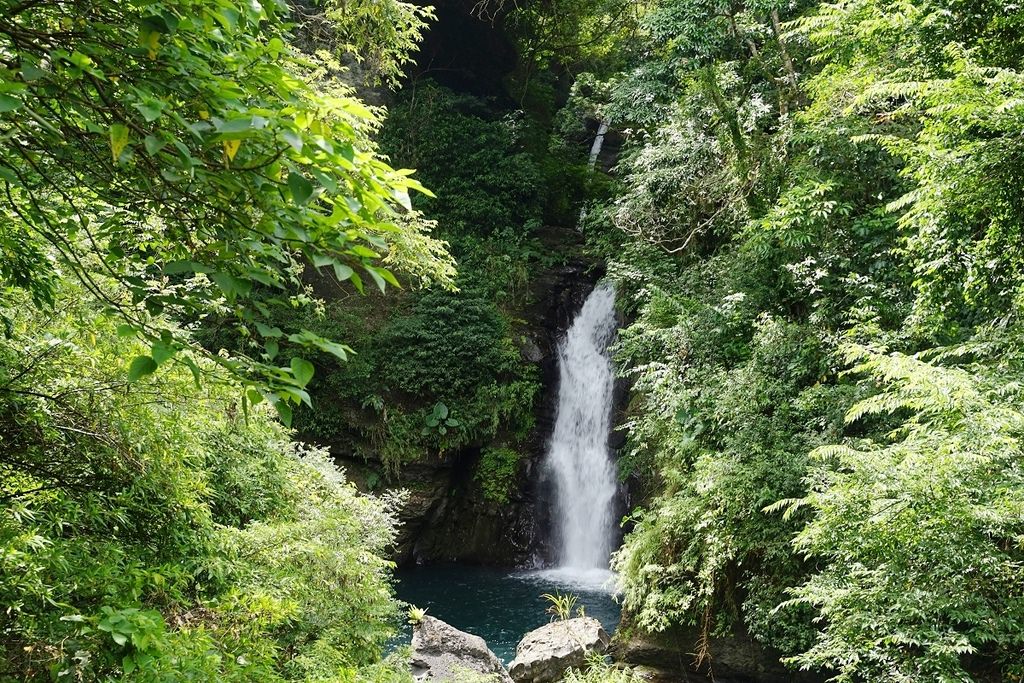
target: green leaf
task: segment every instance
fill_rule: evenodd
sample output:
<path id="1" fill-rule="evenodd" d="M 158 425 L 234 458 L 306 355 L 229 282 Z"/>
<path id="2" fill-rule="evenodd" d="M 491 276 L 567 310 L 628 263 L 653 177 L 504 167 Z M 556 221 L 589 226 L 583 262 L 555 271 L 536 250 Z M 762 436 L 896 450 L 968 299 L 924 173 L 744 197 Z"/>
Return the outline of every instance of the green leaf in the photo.
<path id="1" fill-rule="evenodd" d="M 313 187 L 312 183 L 299 173 L 291 172 L 288 177 L 288 186 L 294 201 L 300 205 L 305 204 L 309 200 L 313 193 Z"/>
<path id="2" fill-rule="evenodd" d="M 335 262 L 334 258 L 326 254 L 316 252 L 312 254 L 312 259 L 313 265 L 317 268 L 332 264 Z"/>
<path id="3" fill-rule="evenodd" d="M 210 268 L 200 263 L 185 260 L 179 261 L 171 261 L 164 265 L 163 269 L 164 273 L 169 275 L 185 273 L 210 273 Z"/>
<path id="4" fill-rule="evenodd" d="M 293 148 L 296 153 L 301 153 L 304 145 L 302 137 L 294 131 L 286 130 L 282 134 L 282 136 L 287 143 Z"/>
<path id="5" fill-rule="evenodd" d="M 234 298 L 239 295 L 244 295 L 248 294 L 252 287 L 252 283 L 246 280 L 235 277 L 227 273 L 215 273 L 210 276 L 224 293 L 229 300 Z"/>
<path id="6" fill-rule="evenodd" d="M 153 122 L 162 116 L 165 103 L 155 98 L 148 98 L 141 102 L 135 103 L 132 106 L 139 111 L 147 122 Z"/>
<path id="7" fill-rule="evenodd" d="M 398 288 L 401 288 L 401 285 L 391 272 L 387 269 L 375 266 L 366 265 L 365 268 L 371 275 L 383 293 L 385 290 L 384 282 L 389 283 Z"/>
<path id="8" fill-rule="evenodd" d="M 344 281 L 352 277 L 354 272 L 352 268 L 345 264 L 335 263 L 334 268 L 335 277 L 340 281 Z"/>
<path id="9" fill-rule="evenodd" d="M 377 268 L 377 272 L 380 274 L 383 279 L 397 288 L 402 288 L 399 282 L 392 272 L 386 268 Z"/>
<path id="10" fill-rule="evenodd" d="M 396 189 L 393 190 L 393 195 L 398 202 L 408 211 L 412 211 L 412 206 L 409 194 L 405 189 Z"/>
<path id="11" fill-rule="evenodd" d="M 347 361 L 349 353 L 354 353 L 351 348 L 337 343 L 326 340 L 317 343 L 318 348 L 333 355 L 343 361 Z"/>
<path id="12" fill-rule="evenodd" d="M 157 365 L 161 365 L 175 354 L 176 350 L 171 346 L 162 342 L 155 342 L 151 348 L 151 354 L 153 359 Z"/>
<path id="13" fill-rule="evenodd" d="M 145 376 L 154 373 L 158 366 L 156 361 L 151 356 L 138 356 L 132 362 L 129 367 L 128 376 L 130 382 L 134 382 Z"/>
<path id="14" fill-rule="evenodd" d="M 229 7 L 225 7 L 220 10 L 216 17 L 222 24 L 226 28 L 233 30 L 237 27 L 240 16 L 238 11 Z"/>
<path id="15" fill-rule="evenodd" d="M 24 104 L 22 100 L 8 95 L 0 94 L 0 113 L 6 113 L 19 108 Z"/>
<path id="16" fill-rule="evenodd" d="M 221 122 L 216 128 L 219 133 L 231 133 L 244 132 L 250 130 L 252 127 L 252 118 L 239 118 Z"/>
<path id="17" fill-rule="evenodd" d="M 192 373 L 196 388 L 201 388 L 201 375 L 200 370 L 194 359 L 187 355 L 184 355 L 183 359 L 185 363 L 189 368 Z"/>
<path id="18" fill-rule="evenodd" d="M 353 271 L 350 276 L 352 282 L 358 292 L 362 293 L 364 292 L 364 288 L 362 280 L 358 274 Z"/>
<path id="19" fill-rule="evenodd" d="M 275 409 L 277 410 L 278 414 L 284 425 L 290 427 L 292 423 L 292 417 L 293 413 L 292 409 L 283 398 L 279 397 L 274 404 Z"/>
<path id="20" fill-rule="evenodd" d="M 371 266 L 365 266 L 365 270 L 369 273 L 381 292 L 384 293 L 386 290 L 386 283 L 383 277 L 379 274 L 377 269 Z"/>
<path id="21" fill-rule="evenodd" d="M 275 326 L 273 327 L 258 321 L 255 324 L 260 335 L 266 338 L 279 338 L 283 336 L 282 330 Z"/>
<path id="22" fill-rule="evenodd" d="M 147 135 L 144 140 L 144 146 L 147 152 L 150 156 L 154 156 L 167 144 L 153 135 Z"/>
<path id="23" fill-rule="evenodd" d="M 296 357 L 291 359 L 290 366 L 294 377 L 299 385 L 305 387 L 314 375 L 314 366 L 309 362 L 301 358 Z"/>
<path id="24" fill-rule="evenodd" d="M 23 79 L 27 82 L 33 82 L 45 76 L 46 72 L 37 65 L 29 63 L 25 63 L 22 68 L 21 71 Z"/>

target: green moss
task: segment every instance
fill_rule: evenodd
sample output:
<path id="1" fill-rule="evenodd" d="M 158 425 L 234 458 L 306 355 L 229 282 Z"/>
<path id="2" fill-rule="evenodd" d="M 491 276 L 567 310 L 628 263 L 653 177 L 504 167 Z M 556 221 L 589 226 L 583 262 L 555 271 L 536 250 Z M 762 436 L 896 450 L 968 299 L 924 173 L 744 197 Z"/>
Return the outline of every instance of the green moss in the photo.
<path id="1" fill-rule="evenodd" d="M 483 449 L 474 477 L 480 487 L 486 500 L 500 504 L 508 504 L 510 496 L 515 487 L 516 479 L 520 457 L 519 453 L 511 448 L 497 447 Z"/>

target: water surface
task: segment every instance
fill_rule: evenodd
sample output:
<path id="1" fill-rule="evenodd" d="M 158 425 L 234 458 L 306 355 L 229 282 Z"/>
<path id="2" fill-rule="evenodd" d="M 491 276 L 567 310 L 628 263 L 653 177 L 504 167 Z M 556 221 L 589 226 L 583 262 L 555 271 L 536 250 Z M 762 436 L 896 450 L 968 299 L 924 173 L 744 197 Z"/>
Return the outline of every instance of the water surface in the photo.
<path id="1" fill-rule="evenodd" d="M 582 572 L 560 569 L 533 571 L 515 571 L 457 565 L 416 568 L 398 571 L 397 593 L 400 599 L 428 610 L 428 614 L 444 621 L 459 629 L 482 637 L 499 658 L 507 665 L 515 656 L 515 648 L 522 636 L 549 621 L 551 617 L 545 611 L 549 603 L 540 597 L 544 593 L 574 593 L 588 615 L 597 618 L 611 635 L 618 623 L 620 610 L 613 598 L 610 585 L 614 576 L 610 572 L 601 570 Z M 408 642 L 411 632 L 404 633 L 404 642 Z"/>

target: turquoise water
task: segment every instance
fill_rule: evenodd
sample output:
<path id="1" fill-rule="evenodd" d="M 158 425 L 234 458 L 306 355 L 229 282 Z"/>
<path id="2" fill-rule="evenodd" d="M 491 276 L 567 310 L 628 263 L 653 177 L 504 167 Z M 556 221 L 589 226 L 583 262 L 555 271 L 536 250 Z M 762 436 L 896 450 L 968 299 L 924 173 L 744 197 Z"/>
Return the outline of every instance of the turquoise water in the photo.
<path id="1" fill-rule="evenodd" d="M 608 586 L 613 578 L 609 572 L 594 570 L 581 573 L 564 570 L 517 571 L 464 566 L 437 566 L 398 571 L 397 591 L 399 599 L 428 610 L 428 614 L 444 621 L 459 629 L 482 637 L 499 658 L 506 664 L 514 658 L 516 645 L 527 632 L 549 622 L 550 616 L 545 611 L 549 603 L 540 597 L 544 593 L 571 593 L 577 595 L 588 616 L 598 618 L 610 635 L 618 624 L 620 611 Z M 412 635 L 406 632 L 404 642 L 408 642 Z"/>

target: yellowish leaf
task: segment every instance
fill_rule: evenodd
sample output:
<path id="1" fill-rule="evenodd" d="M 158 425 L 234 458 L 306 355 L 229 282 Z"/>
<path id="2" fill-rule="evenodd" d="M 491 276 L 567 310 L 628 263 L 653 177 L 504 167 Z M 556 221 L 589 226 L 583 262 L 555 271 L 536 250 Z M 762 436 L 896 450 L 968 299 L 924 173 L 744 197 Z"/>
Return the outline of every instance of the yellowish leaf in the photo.
<path id="1" fill-rule="evenodd" d="M 233 161 L 241 145 L 242 140 L 223 140 L 224 153 L 229 161 Z"/>
<path id="2" fill-rule="evenodd" d="M 109 129 L 110 143 L 113 159 L 116 163 L 119 158 L 121 153 L 128 144 L 129 136 L 129 132 L 127 126 L 120 124 L 112 124 Z"/>
<path id="3" fill-rule="evenodd" d="M 155 31 L 151 31 L 143 36 L 143 44 L 148 50 L 148 56 L 151 60 L 156 58 L 158 52 L 160 47 L 160 34 Z"/>

